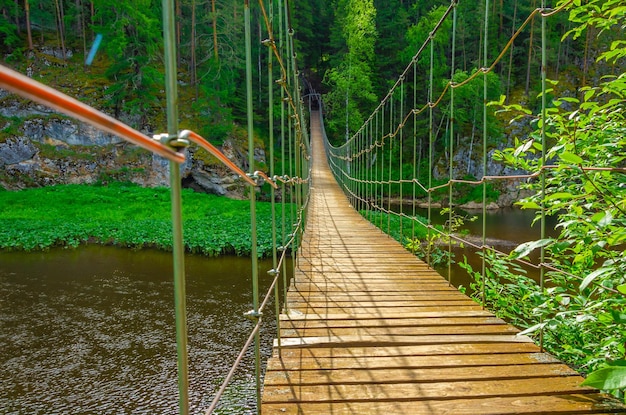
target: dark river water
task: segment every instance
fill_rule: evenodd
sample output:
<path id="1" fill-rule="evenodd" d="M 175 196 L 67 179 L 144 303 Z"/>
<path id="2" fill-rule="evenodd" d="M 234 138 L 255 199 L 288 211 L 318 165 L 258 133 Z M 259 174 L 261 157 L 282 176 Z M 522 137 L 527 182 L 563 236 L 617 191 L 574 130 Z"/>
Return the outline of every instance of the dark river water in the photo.
<path id="1" fill-rule="evenodd" d="M 540 222 L 534 223 L 535 211 L 525 210 L 514 208 L 503 208 L 496 210 L 488 210 L 485 214 L 486 244 L 504 253 L 508 253 L 521 243 L 541 239 Z M 470 284 L 474 281 L 465 270 L 458 266 L 458 262 L 463 262 L 465 257 L 475 271 L 480 271 L 482 267 L 482 257 L 476 254 L 476 250 L 467 244 L 464 248 L 452 247 L 454 262 L 450 269 L 450 280 L 453 285 L 467 287 L 471 293 Z M 469 210 L 455 209 L 454 213 L 463 219 L 463 224 L 457 232 L 465 234 L 468 240 L 478 246 L 482 244 L 483 215 L 481 210 Z M 449 217 L 447 213 L 443 215 L 439 214 L 442 209 L 432 208 L 431 213 L 432 224 L 445 226 Z M 556 236 L 555 227 L 557 218 L 551 217 L 546 217 L 546 237 Z M 392 210 L 397 212 L 401 211 L 410 216 L 414 213 L 412 206 L 391 205 Z M 532 268 L 522 266 L 530 277 L 538 279 L 538 271 Z M 448 266 L 436 266 L 436 268 L 444 277 L 448 278 Z M 415 214 L 425 218 L 429 215 L 427 209 L 416 208 Z M 447 252 L 447 245 L 440 247 Z M 406 220 L 406 226 L 410 226 L 410 221 Z M 530 257 L 536 260 L 536 255 Z"/>
<path id="2" fill-rule="evenodd" d="M 0 414 L 178 414 L 178 406 L 172 265 L 171 254 L 154 251 L 132 251 L 110 247 L 89 246 L 71 250 L 65 249 L 39 253 L 0 253 Z M 250 259 L 233 257 L 211 258 L 186 256 L 191 412 L 198 415 L 208 406 L 250 332 L 253 324 L 241 315 L 252 308 Z M 253 355 L 250 350 L 221 404 L 219 413 L 253 413 L 255 406 Z M 274 323 L 266 323 L 262 336 L 263 361 L 267 359 L 275 332 Z M 271 282 L 266 273 L 272 263 L 262 262 L 260 266 L 261 292 L 265 291 Z"/>

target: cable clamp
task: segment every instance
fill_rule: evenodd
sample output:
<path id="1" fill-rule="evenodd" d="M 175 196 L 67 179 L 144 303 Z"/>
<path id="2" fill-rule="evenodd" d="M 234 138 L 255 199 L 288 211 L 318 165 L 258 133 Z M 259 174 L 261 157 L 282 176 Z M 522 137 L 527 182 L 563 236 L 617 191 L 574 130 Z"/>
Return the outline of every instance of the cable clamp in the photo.
<path id="1" fill-rule="evenodd" d="M 251 310 L 245 313 L 244 312 L 244 317 L 250 320 L 255 321 L 259 320 L 262 317 L 262 313 L 258 311 L 254 310 Z"/>
<path id="2" fill-rule="evenodd" d="M 257 184 L 257 186 L 262 186 L 265 182 L 265 180 L 260 173 L 262 173 L 259 171 L 255 171 L 252 176 L 250 176 Z"/>
<path id="3" fill-rule="evenodd" d="M 189 142 L 185 136 L 181 134 L 171 135 L 167 133 L 163 133 L 161 134 L 157 134 L 152 137 L 155 141 L 159 141 L 163 144 L 175 149 L 185 148 L 189 146 Z"/>

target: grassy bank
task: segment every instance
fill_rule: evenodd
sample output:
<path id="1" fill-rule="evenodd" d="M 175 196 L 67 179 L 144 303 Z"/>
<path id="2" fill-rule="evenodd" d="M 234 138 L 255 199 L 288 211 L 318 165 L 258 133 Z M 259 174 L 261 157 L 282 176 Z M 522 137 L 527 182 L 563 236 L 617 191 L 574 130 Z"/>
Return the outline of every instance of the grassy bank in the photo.
<path id="1" fill-rule="evenodd" d="M 112 183 L 105 186 L 75 185 L 63 185 L 12 192 L 0 190 L 0 249 L 11 250 L 43 250 L 56 246 L 75 247 L 84 243 L 109 244 L 133 248 L 151 247 L 171 251 L 172 243 L 169 188 L 146 188 L 126 183 Z M 249 255 L 250 251 L 250 220 L 249 201 L 239 201 L 195 192 L 185 189 L 183 195 L 184 238 L 187 251 L 213 256 L 223 254 Z M 267 203 L 257 203 L 258 240 L 260 256 L 271 254 L 271 205 Z"/>

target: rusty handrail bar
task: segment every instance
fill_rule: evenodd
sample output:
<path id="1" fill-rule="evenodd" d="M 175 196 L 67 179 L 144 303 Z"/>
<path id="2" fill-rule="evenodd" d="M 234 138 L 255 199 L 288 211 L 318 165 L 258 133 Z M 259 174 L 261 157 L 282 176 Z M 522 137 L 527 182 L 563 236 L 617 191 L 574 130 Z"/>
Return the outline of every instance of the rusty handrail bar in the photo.
<path id="1" fill-rule="evenodd" d="M 179 139 L 188 140 L 197 144 L 214 156 L 227 167 L 240 176 L 249 184 L 252 186 L 256 186 L 260 185 L 254 180 L 254 178 L 247 174 L 229 159 L 216 147 L 203 137 L 191 130 L 184 130 L 179 133 Z M 263 172 L 257 170 L 254 174 L 260 176 L 273 187 L 277 190 L 278 186 Z"/>
<path id="2" fill-rule="evenodd" d="M 119 137 L 174 162 L 181 163 L 185 161 L 185 155 L 157 141 L 104 113 L 65 94 L 43 84 L 5 66 L 0 65 L 0 87 L 16 94 L 34 101 L 89 124 L 101 130 Z"/>

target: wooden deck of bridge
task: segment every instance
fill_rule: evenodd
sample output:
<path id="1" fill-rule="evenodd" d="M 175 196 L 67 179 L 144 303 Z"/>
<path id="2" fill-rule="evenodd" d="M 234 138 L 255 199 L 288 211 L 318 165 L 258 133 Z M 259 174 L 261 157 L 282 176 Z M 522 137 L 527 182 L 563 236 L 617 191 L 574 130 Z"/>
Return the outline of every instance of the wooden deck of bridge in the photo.
<path id="1" fill-rule="evenodd" d="M 527 336 L 516 336 L 518 330 L 492 315 L 446 282 L 442 277 L 364 220 L 352 208 L 332 177 L 324 157 L 318 121 L 312 116 L 313 182 L 308 224 L 298 257 L 297 269 L 288 293 L 288 311 L 281 316 L 282 347 L 279 354 L 276 344 L 265 373 L 262 414 L 484 414 L 541 413 L 611 413 L 626 412 L 622 405 L 593 389 L 580 386 L 582 379 L 576 372 L 540 350 Z"/>

